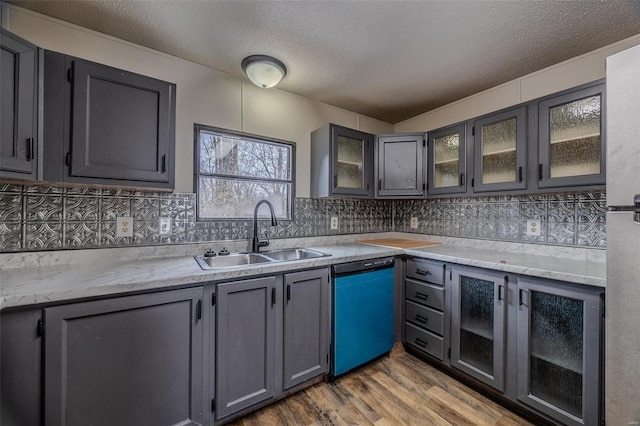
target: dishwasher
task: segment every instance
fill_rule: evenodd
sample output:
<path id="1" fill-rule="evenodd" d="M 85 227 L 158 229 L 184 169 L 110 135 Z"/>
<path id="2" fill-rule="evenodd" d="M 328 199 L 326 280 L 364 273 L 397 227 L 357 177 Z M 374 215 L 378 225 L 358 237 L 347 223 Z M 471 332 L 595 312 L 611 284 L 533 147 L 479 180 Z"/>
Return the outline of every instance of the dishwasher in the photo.
<path id="1" fill-rule="evenodd" d="M 334 379 L 390 351 L 394 343 L 394 257 L 376 259 L 333 265 L 332 276 L 332 335 L 330 379 Z"/>

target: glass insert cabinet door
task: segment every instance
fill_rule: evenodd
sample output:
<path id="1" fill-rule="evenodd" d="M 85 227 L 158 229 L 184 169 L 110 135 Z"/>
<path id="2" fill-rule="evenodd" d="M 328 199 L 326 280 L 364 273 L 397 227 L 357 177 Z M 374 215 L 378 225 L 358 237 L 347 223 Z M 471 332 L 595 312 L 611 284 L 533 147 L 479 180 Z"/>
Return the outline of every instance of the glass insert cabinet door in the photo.
<path id="1" fill-rule="evenodd" d="M 603 141 L 603 111 L 602 106 L 604 91 L 604 83 L 568 93 L 539 102 L 539 178 L 541 187 L 604 183 L 604 159 L 605 147 Z"/>
<path id="2" fill-rule="evenodd" d="M 332 133 L 333 167 L 333 193 L 339 194 L 362 195 L 369 195 L 372 193 L 373 163 L 374 152 L 373 151 L 373 136 L 365 133 L 338 126 L 332 126 Z"/>
<path id="3" fill-rule="evenodd" d="M 479 269 L 469 269 L 455 266 L 452 270 L 452 301 L 451 322 L 452 326 L 451 361 L 453 366 L 499 390 L 504 391 L 505 311 L 506 277 L 500 274 Z"/>
<path id="4" fill-rule="evenodd" d="M 473 130 L 475 141 L 475 191 L 482 191 L 516 189 L 523 189 L 527 186 L 525 181 L 526 173 L 525 167 L 526 159 L 526 107 L 521 107 L 486 116 L 476 121 Z"/>
<path id="5" fill-rule="evenodd" d="M 465 160 L 466 148 L 466 128 L 465 123 L 437 130 L 429 133 L 429 159 L 430 163 L 429 172 L 429 193 L 434 194 L 455 193 L 466 192 L 466 164 Z"/>
<path id="6" fill-rule="evenodd" d="M 518 281 L 518 338 L 517 377 L 518 399 L 567 424 L 576 425 L 599 424 L 601 358 L 599 343 L 602 317 L 600 295 L 596 292 L 582 291 L 557 283 L 546 285 L 521 277 Z"/>

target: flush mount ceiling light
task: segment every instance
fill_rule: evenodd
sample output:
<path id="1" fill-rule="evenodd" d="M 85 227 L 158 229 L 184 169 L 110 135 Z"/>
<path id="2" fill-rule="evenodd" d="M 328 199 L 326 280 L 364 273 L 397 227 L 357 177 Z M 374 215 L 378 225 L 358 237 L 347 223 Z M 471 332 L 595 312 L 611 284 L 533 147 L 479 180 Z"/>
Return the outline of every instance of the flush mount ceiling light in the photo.
<path id="1" fill-rule="evenodd" d="M 285 65 L 280 61 L 272 57 L 265 55 L 253 55 L 247 57 L 242 60 L 241 66 L 244 72 L 255 85 L 264 88 L 270 88 L 276 85 L 286 76 L 287 70 Z"/>

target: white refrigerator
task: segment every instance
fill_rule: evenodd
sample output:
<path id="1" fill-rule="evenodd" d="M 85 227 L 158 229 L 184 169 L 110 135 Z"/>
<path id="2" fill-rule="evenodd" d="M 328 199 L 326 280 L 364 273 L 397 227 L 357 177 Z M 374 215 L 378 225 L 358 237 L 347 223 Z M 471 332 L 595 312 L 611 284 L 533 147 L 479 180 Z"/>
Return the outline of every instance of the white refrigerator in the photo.
<path id="1" fill-rule="evenodd" d="M 607 276 L 605 330 L 605 411 L 606 425 L 640 425 L 640 419 L 640 46 L 636 46 L 607 58 L 606 86 L 607 202 L 609 209 L 606 216 L 607 252 Z"/>

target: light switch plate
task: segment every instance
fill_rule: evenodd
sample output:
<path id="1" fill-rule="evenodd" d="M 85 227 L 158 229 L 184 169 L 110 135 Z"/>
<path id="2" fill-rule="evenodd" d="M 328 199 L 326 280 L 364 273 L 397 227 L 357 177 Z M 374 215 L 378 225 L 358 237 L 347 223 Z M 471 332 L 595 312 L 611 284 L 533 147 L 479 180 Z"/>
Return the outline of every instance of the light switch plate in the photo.
<path id="1" fill-rule="evenodd" d="M 540 236 L 541 234 L 541 220 L 539 219 L 528 219 L 526 223 L 526 230 L 525 232 L 527 236 Z"/>
<path id="2" fill-rule="evenodd" d="M 410 223 L 410 227 L 413 229 L 417 229 L 418 227 L 418 218 L 416 217 L 411 217 Z"/>
<path id="3" fill-rule="evenodd" d="M 162 235 L 167 235 L 171 234 L 171 218 L 169 217 L 160 217 L 159 220 L 159 234 Z"/>
<path id="4" fill-rule="evenodd" d="M 116 237 L 133 237 L 133 217 L 117 217 L 116 233 Z"/>
<path id="5" fill-rule="evenodd" d="M 338 228 L 338 217 L 334 216 L 331 217 L 330 228 L 332 230 L 337 230 Z"/>

